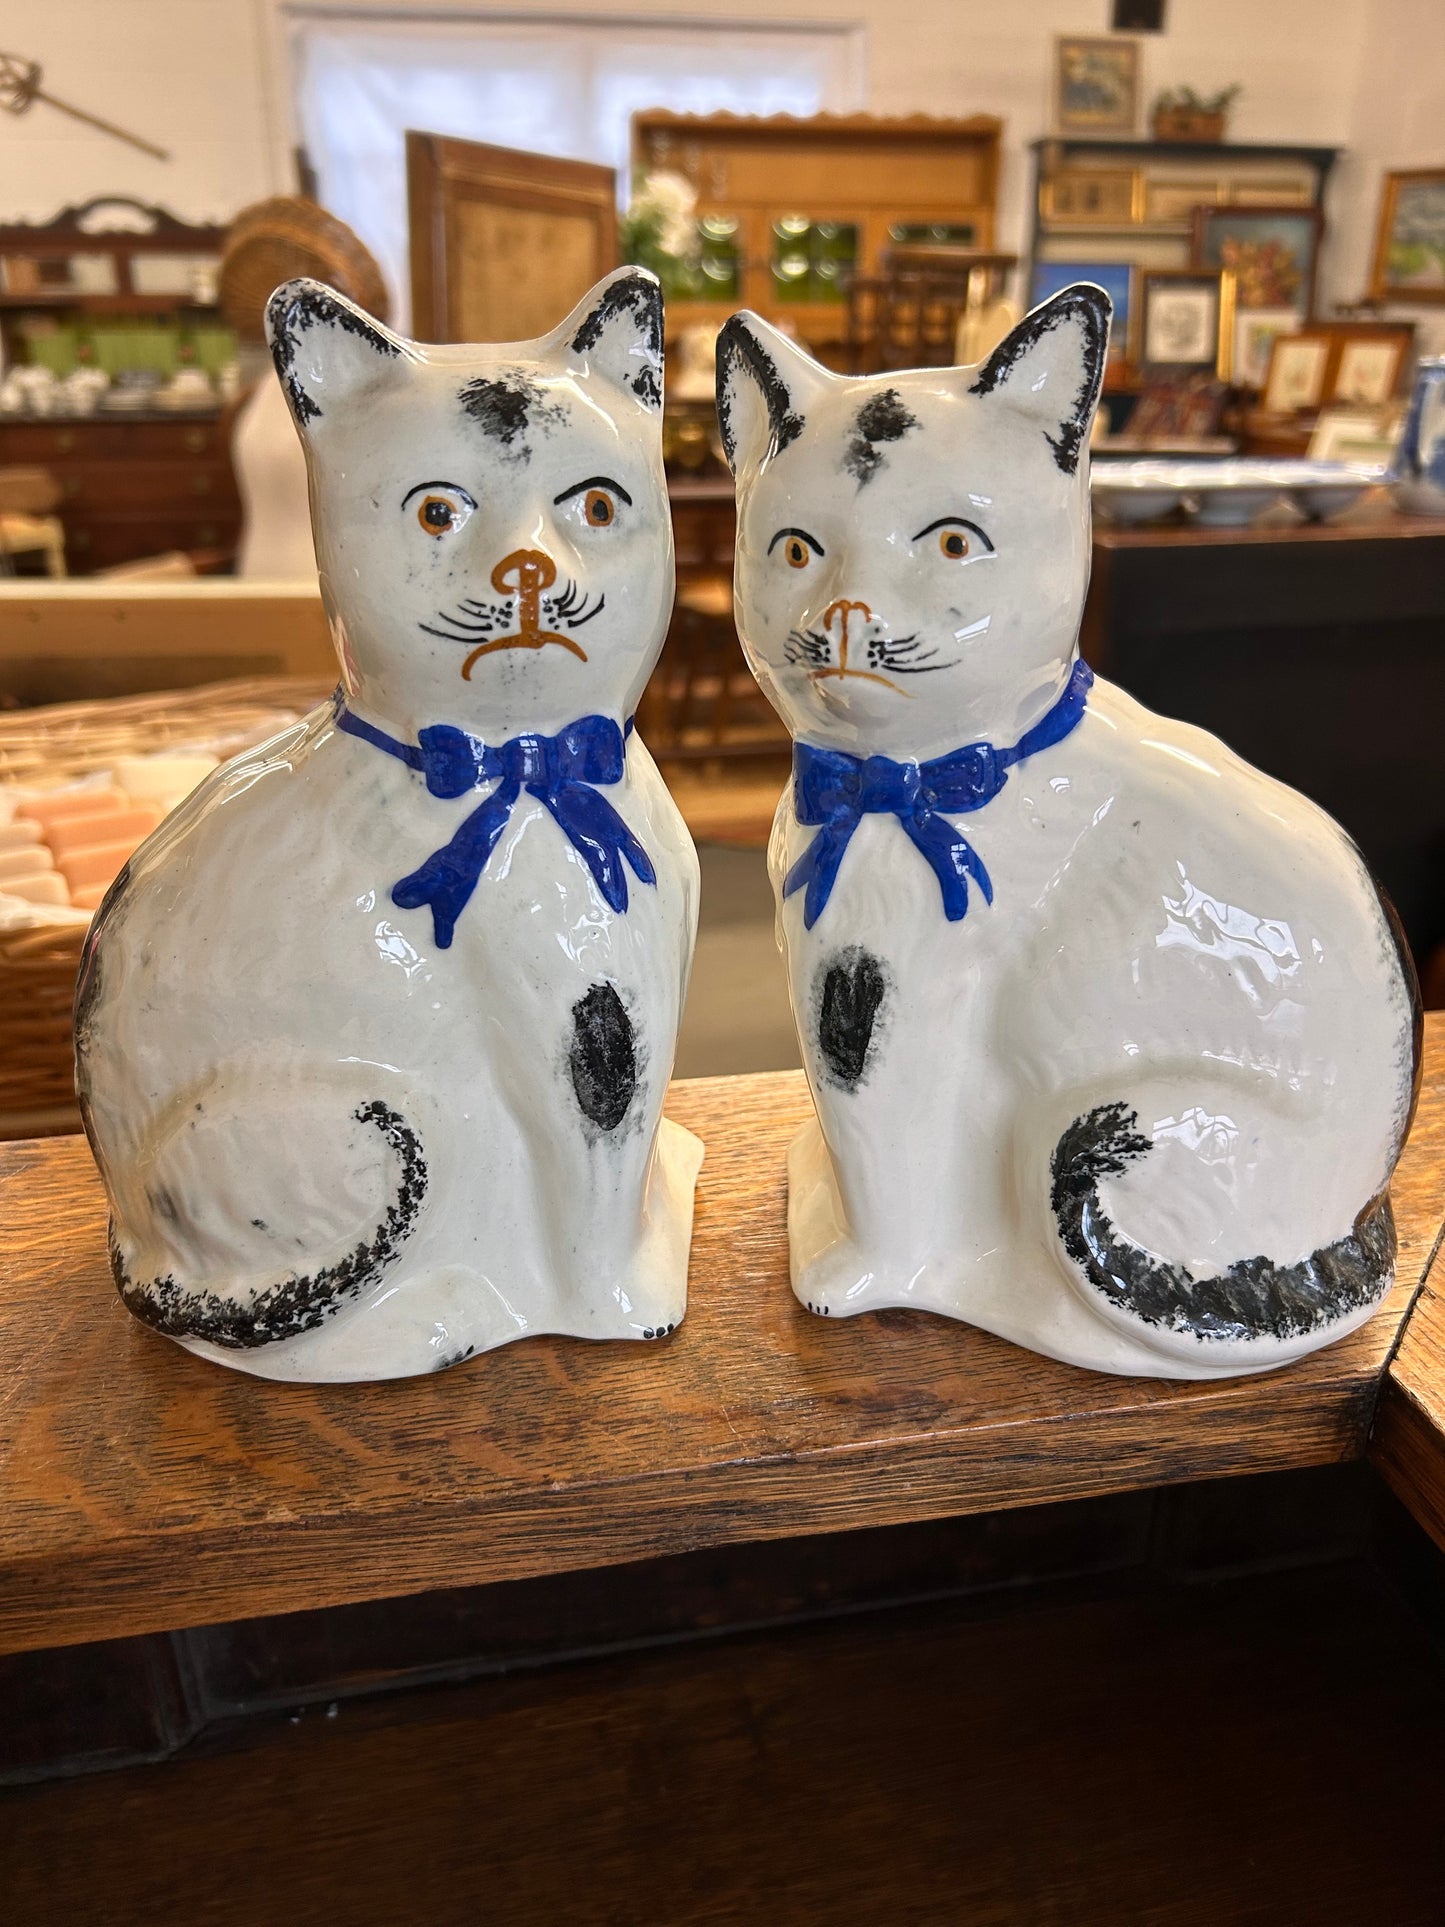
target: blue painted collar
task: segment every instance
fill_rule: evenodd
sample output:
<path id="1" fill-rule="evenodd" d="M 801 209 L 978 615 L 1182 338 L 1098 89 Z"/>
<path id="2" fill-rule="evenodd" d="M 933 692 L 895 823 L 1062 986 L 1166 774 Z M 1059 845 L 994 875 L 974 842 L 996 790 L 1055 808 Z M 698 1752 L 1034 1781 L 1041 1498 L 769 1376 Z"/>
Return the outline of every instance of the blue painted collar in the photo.
<path id="1" fill-rule="evenodd" d="M 491 783 L 496 785 L 445 845 L 391 889 L 391 899 L 402 910 L 430 906 L 438 949 L 450 947 L 457 921 L 473 893 L 523 787 L 545 805 L 586 864 L 610 908 L 622 914 L 629 904 L 625 859 L 640 882 L 655 886 L 656 873 L 646 851 L 608 800 L 594 786 L 620 782 L 625 768 L 625 739 L 634 726 L 629 718 L 624 731 L 613 719 L 596 714 L 580 718 L 554 736 L 522 734 L 496 747 L 445 723 L 420 729 L 416 745 L 393 737 L 350 711 L 338 696 L 336 727 L 395 757 L 423 775 L 429 792 L 440 798 L 454 798 Z"/>
<path id="2" fill-rule="evenodd" d="M 1059 700 L 1014 746 L 1000 749 L 982 740 L 926 762 L 897 762 L 879 755 L 865 759 L 799 742 L 794 745 L 794 804 L 799 823 L 823 826 L 785 878 L 784 898 L 805 887 L 804 924 L 811 930 L 828 903 L 847 845 L 865 813 L 892 813 L 937 875 L 947 919 L 962 920 L 968 908 L 968 880 L 971 876 L 988 902 L 993 900 L 992 880 L 974 849 L 947 817 L 980 809 L 1002 791 L 1011 767 L 1068 736 L 1082 718 L 1094 673 L 1080 658 Z"/>

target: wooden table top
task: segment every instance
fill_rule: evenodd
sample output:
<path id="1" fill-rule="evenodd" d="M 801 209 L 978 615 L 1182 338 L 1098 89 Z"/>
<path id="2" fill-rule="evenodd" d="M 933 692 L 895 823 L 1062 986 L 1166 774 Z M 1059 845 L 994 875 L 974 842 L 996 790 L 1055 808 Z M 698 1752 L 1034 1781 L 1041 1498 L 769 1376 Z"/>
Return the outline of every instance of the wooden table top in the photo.
<path id="1" fill-rule="evenodd" d="M 1427 1271 L 1388 1371 L 1370 1444 L 1370 1455 L 1403 1502 L 1443 1549 L 1445 1545 L 1445 1261 L 1437 1249 L 1437 1260 Z"/>
<path id="2" fill-rule="evenodd" d="M 1206 1385 L 1105 1377 L 1051 1362 L 955 1322 L 904 1311 L 824 1323 L 798 1308 L 787 1287 L 784 1150 L 810 1106 L 799 1072 L 675 1084 L 668 1110 L 705 1138 L 687 1322 L 656 1346 L 534 1338 L 434 1377 L 369 1386 L 282 1386 L 216 1369 L 142 1328 L 120 1306 L 107 1275 L 103 1197 L 83 1140 L 54 1138 L 0 1149 L 0 1651 L 21 1650 L 619 1562 L 682 1549 L 949 1515 L 1191 1479 L 1320 1463 L 1363 1455 L 1381 1377 L 1445 1223 L 1445 1021 L 1430 1026 L 1422 1104 L 1393 1188 L 1401 1240 L 1397 1284 L 1379 1315 L 1359 1333 L 1281 1373 Z"/>
<path id="3" fill-rule="evenodd" d="M 1111 524 L 1096 514 L 1091 531 L 1095 548 L 1107 551 L 1175 547 L 1223 547 L 1370 542 L 1378 540 L 1445 540 L 1445 518 L 1409 515 L 1388 508 L 1333 522 L 1286 522 L 1267 519 L 1248 526 L 1208 526 L 1195 522 L 1168 522 L 1130 526 Z"/>

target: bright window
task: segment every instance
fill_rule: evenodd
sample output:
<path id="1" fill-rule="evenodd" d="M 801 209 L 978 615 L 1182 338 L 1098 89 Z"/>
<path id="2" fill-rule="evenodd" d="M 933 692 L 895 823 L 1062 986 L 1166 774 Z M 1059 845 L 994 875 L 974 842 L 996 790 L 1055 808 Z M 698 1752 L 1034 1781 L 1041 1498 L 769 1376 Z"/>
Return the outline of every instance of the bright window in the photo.
<path id="1" fill-rule="evenodd" d="M 404 132 L 409 128 L 612 165 L 625 198 L 628 180 L 631 115 L 642 108 L 761 115 L 851 111 L 862 105 L 862 32 L 847 26 L 768 28 L 570 16 L 463 16 L 455 18 L 343 15 L 288 8 L 301 130 L 324 204 L 354 228 L 375 254 L 392 289 L 394 314 L 404 328 L 409 308 Z"/>

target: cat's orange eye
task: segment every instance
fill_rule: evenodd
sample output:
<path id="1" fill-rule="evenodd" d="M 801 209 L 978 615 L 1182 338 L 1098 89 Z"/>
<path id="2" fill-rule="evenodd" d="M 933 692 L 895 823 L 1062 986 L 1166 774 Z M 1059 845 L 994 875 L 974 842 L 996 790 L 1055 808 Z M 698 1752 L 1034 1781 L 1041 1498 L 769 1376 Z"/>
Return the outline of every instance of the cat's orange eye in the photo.
<path id="1" fill-rule="evenodd" d="M 608 527 L 615 521 L 617 509 L 613 498 L 607 491 L 594 487 L 587 492 L 584 505 L 584 517 L 590 527 Z"/>
<path id="2" fill-rule="evenodd" d="M 786 541 L 784 553 L 789 566 L 795 569 L 800 569 L 806 566 L 809 560 L 809 550 L 807 545 L 800 537 L 792 536 Z"/>
<path id="3" fill-rule="evenodd" d="M 969 553 L 969 544 L 967 536 L 959 529 L 944 529 L 940 536 L 940 550 L 949 559 L 965 559 Z"/>
<path id="4" fill-rule="evenodd" d="M 457 518 L 455 506 L 443 496 L 428 493 L 417 508 L 417 518 L 420 525 L 430 536 L 439 537 L 449 532 L 455 525 Z"/>

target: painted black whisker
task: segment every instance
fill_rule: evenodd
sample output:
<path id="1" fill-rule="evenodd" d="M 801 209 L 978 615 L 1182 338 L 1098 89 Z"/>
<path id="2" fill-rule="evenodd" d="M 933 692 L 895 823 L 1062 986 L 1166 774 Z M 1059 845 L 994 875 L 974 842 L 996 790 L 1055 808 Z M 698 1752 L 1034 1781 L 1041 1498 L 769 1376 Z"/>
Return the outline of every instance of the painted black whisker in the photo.
<path id="1" fill-rule="evenodd" d="M 584 625 L 605 609 L 605 593 L 600 595 L 595 605 L 584 614 L 568 619 L 568 627 L 573 630 Z"/>
<path id="2" fill-rule="evenodd" d="M 468 633 L 458 634 L 423 623 L 418 623 L 417 627 L 422 632 L 450 642 L 466 644 L 474 643 L 478 637 L 493 634 L 493 628 L 491 624 L 485 628 L 472 630 Z"/>

